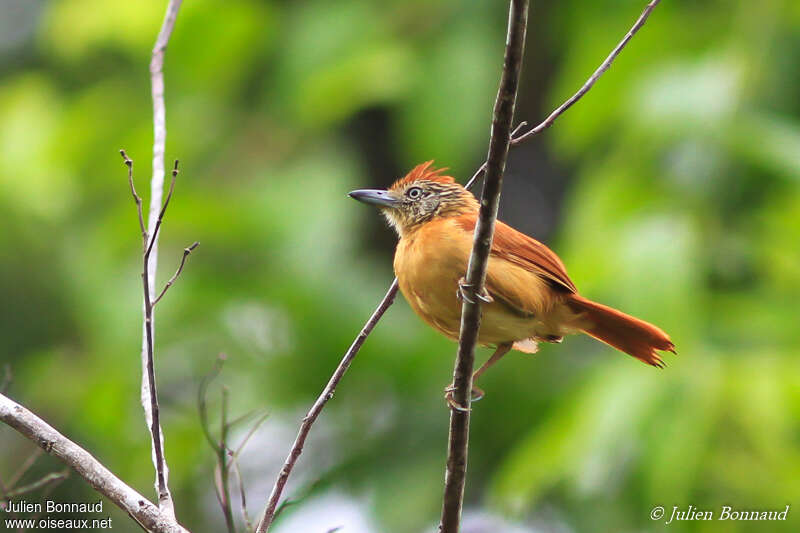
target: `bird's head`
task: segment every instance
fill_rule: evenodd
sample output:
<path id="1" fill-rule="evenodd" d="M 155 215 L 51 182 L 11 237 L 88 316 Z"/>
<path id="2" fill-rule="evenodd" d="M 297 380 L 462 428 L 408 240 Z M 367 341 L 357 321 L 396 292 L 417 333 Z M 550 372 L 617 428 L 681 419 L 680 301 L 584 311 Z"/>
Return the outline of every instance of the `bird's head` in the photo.
<path id="1" fill-rule="evenodd" d="M 478 210 L 479 204 L 473 195 L 451 177 L 441 174 L 445 169 L 433 169 L 431 160 L 414 167 L 405 177 L 398 180 L 387 190 L 364 189 L 350 192 L 349 196 L 359 201 L 377 206 L 401 237 L 414 229 L 435 218 L 453 216 Z"/>

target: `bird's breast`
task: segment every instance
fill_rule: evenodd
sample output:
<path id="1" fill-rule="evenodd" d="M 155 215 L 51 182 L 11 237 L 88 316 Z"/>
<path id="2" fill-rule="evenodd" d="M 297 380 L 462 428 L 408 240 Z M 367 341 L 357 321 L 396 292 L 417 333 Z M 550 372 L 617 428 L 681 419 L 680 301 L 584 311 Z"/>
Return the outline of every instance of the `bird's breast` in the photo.
<path id="1" fill-rule="evenodd" d="M 411 307 L 423 320 L 451 339 L 458 340 L 462 305 L 457 295 L 459 280 L 465 276 L 472 245 L 472 232 L 466 231 L 452 218 L 444 218 L 429 222 L 414 231 L 406 233 L 398 243 L 394 260 L 394 267 L 401 291 Z M 554 313 L 552 291 L 539 275 L 498 257 L 489 257 L 487 283 L 493 280 L 507 292 L 489 292 L 494 298 L 494 302 L 482 305 L 483 318 L 478 340 L 481 345 L 496 344 L 541 336 L 562 335 L 561 329 L 555 325 L 545 324 Z M 525 308 L 537 311 L 532 313 L 522 313 L 509 303 L 524 299 Z"/>
<path id="2" fill-rule="evenodd" d="M 461 303 L 457 298 L 458 280 L 465 275 L 470 251 L 470 236 L 446 220 L 439 220 L 430 222 L 403 237 L 398 244 L 394 260 L 394 267 L 401 290 L 412 309 L 429 324 L 450 338 L 458 339 L 460 325 Z"/>

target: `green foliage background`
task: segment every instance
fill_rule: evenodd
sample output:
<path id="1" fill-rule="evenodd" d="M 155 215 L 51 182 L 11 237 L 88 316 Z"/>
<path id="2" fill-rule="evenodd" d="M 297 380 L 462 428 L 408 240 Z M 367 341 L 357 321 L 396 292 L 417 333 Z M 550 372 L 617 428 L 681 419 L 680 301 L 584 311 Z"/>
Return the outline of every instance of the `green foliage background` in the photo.
<path id="1" fill-rule="evenodd" d="M 546 240 L 563 258 L 582 293 L 658 324 L 671 334 L 681 354 L 657 371 L 589 339 L 571 338 L 532 357 L 515 354 L 483 378 L 487 396 L 474 410 L 467 503 L 471 531 L 796 531 L 800 518 L 800 61 L 800 4 L 787 0 L 738 3 L 665 1 L 593 91 L 543 136 L 512 153 L 506 187 L 521 191 L 504 197 L 504 219 Z M 260 510 L 295 427 L 391 280 L 391 235 L 376 213 L 345 198 L 351 188 L 385 185 L 421 160 L 434 159 L 463 180 L 483 161 L 502 54 L 507 9 L 505 1 L 185 1 L 166 57 L 167 158 L 180 158 L 182 171 L 161 238 L 160 281 L 172 274 L 185 244 L 202 241 L 180 280 L 157 310 L 157 363 L 167 453 L 179 519 L 194 532 L 222 530 L 212 490 L 213 455 L 203 439 L 195 405 L 197 385 L 221 351 L 229 355 L 220 381 L 230 388 L 233 414 L 264 408 L 272 413 L 241 459 L 252 513 Z M 0 225 L 0 362 L 10 364 L 14 377 L 10 394 L 85 447 L 146 495 L 153 495 L 149 445 L 138 399 L 141 321 L 139 235 L 118 148 L 132 155 L 139 191 L 147 192 L 152 140 L 148 61 L 165 2 L 35 1 L 16 0 L 0 3 Z M 285 512 L 277 531 L 323 531 L 347 522 L 346 531 L 433 532 L 440 509 L 448 415 L 440 395 L 451 374 L 455 346 L 423 325 L 400 298 L 371 336 L 312 435 L 288 495 L 307 497 Z M 518 117 L 535 123 L 582 84 L 641 12 L 644 0 L 532 2 L 527 56 Z M 787 523 L 651 521 L 652 507 L 706 508 L 791 509 Z M 7 428 L 0 428 L 0 479 L 8 479 L 34 447 Z M 61 501 L 89 501 L 95 494 L 75 475 L 50 496 Z M 39 459 L 27 480 L 61 467 L 54 459 Z M 122 512 L 112 509 L 115 531 L 139 530 Z"/>

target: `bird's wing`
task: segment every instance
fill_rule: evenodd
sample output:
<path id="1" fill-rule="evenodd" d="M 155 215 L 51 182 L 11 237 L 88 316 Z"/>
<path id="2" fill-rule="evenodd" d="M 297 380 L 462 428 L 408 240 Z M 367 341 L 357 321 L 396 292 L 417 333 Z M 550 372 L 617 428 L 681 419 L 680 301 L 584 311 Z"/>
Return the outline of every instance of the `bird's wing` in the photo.
<path id="1" fill-rule="evenodd" d="M 576 293 L 578 289 L 569 277 L 563 264 L 559 257 L 544 244 L 514 229 L 501 221 L 497 221 L 496 224 L 490 259 L 494 258 L 506 261 L 536 275 L 544 280 L 555 289 L 565 292 Z M 504 283 L 501 276 L 494 276 L 490 273 L 487 279 L 487 284 L 495 285 L 495 291 L 489 288 L 490 292 L 498 292 L 503 300 L 514 301 L 518 298 L 504 296 L 503 293 L 509 292 L 510 287 L 503 287 Z M 459 217 L 459 225 L 465 230 L 470 232 L 474 231 L 477 214 L 467 214 Z"/>
<path id="2" fill-rule="evenodd" d="M 535 239 L 516 230 L 501 221 L 497 221 L 491 253 L 538 274 L 557 287 L 572 293 L 577 292 L 577 288 L 566 272 L 565 266 L 559 257 L 545 245 Z"/>

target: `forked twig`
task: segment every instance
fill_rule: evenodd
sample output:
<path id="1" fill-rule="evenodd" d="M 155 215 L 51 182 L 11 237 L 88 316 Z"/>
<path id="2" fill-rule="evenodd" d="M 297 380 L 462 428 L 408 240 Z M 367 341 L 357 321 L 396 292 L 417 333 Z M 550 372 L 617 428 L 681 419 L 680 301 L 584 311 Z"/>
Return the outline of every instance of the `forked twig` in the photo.
<path id="1" fill-rule="evenodd" d="M 160 423 L 160 414 L 154 365 L 154 307 L 161 300 L 168 290 L 176 281 L 182 272 L 188 257 L 200 242 L 196 242 L 185 248 L 178 268 L 156 298 L 152 298 L 154 282 L 151 278 L 153 254 L 166 211 L 172 197 L 179 170 L 179 162 L 175 159 L 169 190 L 155 220 L 152 234 L 148 232 L 144 224 L 142 201 L 136 190 L 133 173 L 133 162 L 124 150 L 119 151 L 127 168 L 130 191 L 136 205 L 143 246 L 143 263 L 142 276 L 144 307 L 144 364 L 145 373 L 143 385 L 143 391 L 147 392 L 147 401 L 145 411 L 149 429 L 151 433 L 154 461 L 156 468 L 156 485 L 159 496 L 160 507 L 172 512 L 173 506 L 167 482 L 168 470 L 163 450 L 163 438 Z"/>
<path id="2" fill-rule="evenodd" d="M 252 417 L 254 413 L 247 413 L 230 421 L 228 419 L 229 391 L 226 386 L 222 385 L 222 397 L 220 419 L 220 439 L 215 439 L 211 432 L 208 414 L 207 398 L 209 386 L 220 374 L 226 359 L 225 354 L 220 354 L 211 370 L 202 378 L 198 391 L 197 404 L 202 428 L 205 437 L 214 452 L 216 461 L 215 472 L 215 494 L 223 512 L 229 533 L 235 532 L 230 491 L 230 474 L 232 469 L 237 477 L 243 519 L 248 531 L 252 531 L 252 525 L 247 511 L 244 484 L 238 462 L 238 458 L 251 438 L 267 418 L 268 413 L 262 413 L 251 426 L 237 447 L 233 450 L 228 444 L 230 430 L 236 425 Z"/>

